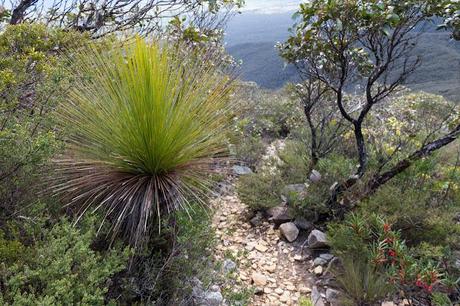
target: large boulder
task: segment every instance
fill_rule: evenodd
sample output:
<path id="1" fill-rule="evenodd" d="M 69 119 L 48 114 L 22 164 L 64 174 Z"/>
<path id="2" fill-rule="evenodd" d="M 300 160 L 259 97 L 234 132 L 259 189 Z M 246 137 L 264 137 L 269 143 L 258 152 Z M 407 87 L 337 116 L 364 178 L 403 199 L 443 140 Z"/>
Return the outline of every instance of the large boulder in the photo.
<path id="1" fill-rule="evenodd" d="M 308 244 L 309 248 L 313 249 L 317 249 L 324 248 L 328 247 L 328 243 L 327 239 L 326 234 L 316 229 L 312 231 L 308 237 Z"/>
<path id="2" fill-rule="evenodd" d="M 292 242 L 296 240 L 299 234 L 299 230 L 296 225 L 292 222 L 288 222 L 280 225 L 280 231 L 283 237 L 285 237 L 287 241 Z"/>
<path id="3" fill-rule="evenodd" d="M 266 212 L 266 213 L 268 220 L 273 221 L 277 226 L 283 223 L 289 222 L 293 220 L 294 218 L 290 212 L 289 211 L 288 207 L 284 206 L 278 206 L 270 208 Z"/>

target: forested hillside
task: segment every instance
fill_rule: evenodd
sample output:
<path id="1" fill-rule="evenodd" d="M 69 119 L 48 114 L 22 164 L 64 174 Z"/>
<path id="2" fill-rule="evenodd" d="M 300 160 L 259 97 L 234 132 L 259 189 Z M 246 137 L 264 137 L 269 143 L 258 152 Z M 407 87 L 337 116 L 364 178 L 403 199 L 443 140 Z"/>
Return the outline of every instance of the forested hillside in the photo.
<path id="1" fill-rule="evenodd" d="M 280 59 L 279 54 L 275 47 L 276 42 L 283 41 L 288 35 L 288 30 L 292 25 L 292 13 L 275 15 L 261 15 L 237 16 L 242 20 L 237 24 L 230 24 L 226 39 L 228 52 L 238 60 L 242 60 L 241 75 L 244 80 L 253 81 L 263 87 L 274 89 L 282 88 L 287 82 L 298 80 L 297 74 L 292 66 L 287 65 Z M 460 47 L 451 38 L 450 34 L 441 30 L 436 32 L 434 22 L 425 26 L 430 29 L 422 35 L 414 53 L 423 57 L 423 64 L 406 84 L 411 88 L 441 95 L 457 102 L 460 91 L 458 84 L 460 80 Z M 247 29 L 251 29 L 250 34 L 244 34 Z"/>

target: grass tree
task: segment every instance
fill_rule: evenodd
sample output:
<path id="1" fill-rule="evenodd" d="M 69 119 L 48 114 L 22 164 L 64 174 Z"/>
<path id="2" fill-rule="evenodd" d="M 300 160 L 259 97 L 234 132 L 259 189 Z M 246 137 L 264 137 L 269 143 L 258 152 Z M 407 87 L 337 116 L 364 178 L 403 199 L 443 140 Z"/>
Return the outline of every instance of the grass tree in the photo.
<path id="1" fill-rule="evenodd" d="M 70 132 L 66 154 L 56 161 L 59 172 L 53 186 L 54 193 L 63 194 L 69 205 L 77 206 L 77 215 L 81 216 L 90 211 L 100 211 L 112 227 L 112 236 L 121 235 L 137 248 L 143 243 L 152 227 L 153 221 L 178 208 L 187 208 L 189 201 L 204 201 L 208 186 L 209 173 L 214 169 L 217 160 L 226 157 L 225 137 L 230 120 L 230 106 L 228 96 L 231 90 L 232 79 L 204 60 L 209 55 L 195 51 L 185 57 L 180 49 L 155 41 L 150 43 L 138 38 L 122 47 L 105 52 L 87 50 L 77 56 L 79 71 L 76 75 L 76 81 L 70 92 L 69 101 L 61 110 L 61 119 Z"/>

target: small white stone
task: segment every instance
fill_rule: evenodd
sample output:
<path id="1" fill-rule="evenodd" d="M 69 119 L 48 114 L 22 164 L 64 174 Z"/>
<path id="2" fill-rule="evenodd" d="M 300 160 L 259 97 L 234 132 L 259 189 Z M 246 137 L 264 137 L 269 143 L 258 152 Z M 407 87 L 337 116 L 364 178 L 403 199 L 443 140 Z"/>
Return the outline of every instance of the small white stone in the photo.
<path id="1" fill-rule="evenodd" d="M 294 256 L 294 260 L 297 261 L 303 261 L 303 257 L 299 254 L 298 254 Z"/>
<path id="2" fill-rule="evenodd" d="M 321 275 L 323 272 L 323 268 L 322 266 L 318 266 L 314 269 L 313 273 L 314 271 L 315 275 Z"/>
<path id="3" fill-rule="evenodd" d="M 267 247 L 261 244 L 258 244 L 255 246 L 256 250 L 257 250 L 263 253 L 267 251 L 268 249 Z"/>
<path id="4" fill-rule="evenodd" d="M 267 284 L 267 278 L 262 274 L 255 272 L 252 275 L 252 279 L 254 283 L 254 285 L 263 287 L 264 286 Z"/>

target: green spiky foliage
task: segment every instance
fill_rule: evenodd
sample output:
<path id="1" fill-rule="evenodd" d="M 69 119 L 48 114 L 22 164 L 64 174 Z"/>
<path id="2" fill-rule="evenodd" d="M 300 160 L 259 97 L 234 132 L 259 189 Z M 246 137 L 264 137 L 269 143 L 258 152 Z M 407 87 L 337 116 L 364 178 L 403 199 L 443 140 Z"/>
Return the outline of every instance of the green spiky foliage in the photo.
<path id="1" fill-rule="evenodd" d="M 337 280 L 344 291 L 345 295 L 342 301 L 343 305 L 369 306 L 374 305 L 385 298 L 394 289 L 388 282 L 386 277 L 374 269 L 371 264 L 363 260 L 356 260 L 349 258 L 345 258 L 343 264 L 343 271 L 334 271 L 337 277 Z"/>
<path id="2" fill-rule="evenodd" d="M 197 51 L 185 52 L 162 42 L 147 42 L 139 37 L 120 47 L 108 51 L 86 50 L 78 52 L 77 61 L 79 67 L 75 83 L 69 95 L 69 103 L 61 111 L 62 122 L 71 130 L 66 155 L 57 161 L 60 174 L 53 187 L 55 193 L 64 194 L 69 205 L 76 205 L 78 217 L 89 211 L 102 211 L 106 220 L 111 221 L 113 238 L 121 233 L 134 247 L 144 242 L 154 220 L 158 221 L 162 214 L 170 212 L 177 208 L 186 208 L 190 198 L 204 202 L 207 191 L 209 173 L 215 168 L 216 160 L 226 157 L 225 137 L 231 119 L 228 98 L 231 89 L 232 79 L 219 71 L 215 64 L 210 64 L 206 59 L 213 55 Z"/>

